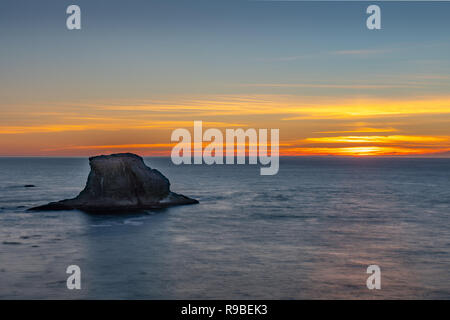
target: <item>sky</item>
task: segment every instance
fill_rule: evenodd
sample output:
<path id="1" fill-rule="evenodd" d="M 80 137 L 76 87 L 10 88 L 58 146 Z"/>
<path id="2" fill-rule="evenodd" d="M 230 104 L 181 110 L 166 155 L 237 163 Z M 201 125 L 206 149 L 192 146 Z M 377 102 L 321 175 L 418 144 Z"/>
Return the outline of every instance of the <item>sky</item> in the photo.
<path id="1" fill-rule="evenodd" d="M 170 140 L 172 131 L 178 128 L 192 129 L 194 120 L 202 120 L 204 128 L 276 128 L 280 130 L 280 155 L 410 156 L 450 156 L 450 2 L 382 2 L 262 1 L 169 0 L 159 1 L 67 1 L 63 0 L 45 1 L 1 0 L 0 8 L 0 156 L 86 156 L 119 152 L 133 152 L 147 156 L 167 156 L 175 143 Z M 66 25 L 66 7 L 75 3 L 81 7 L 81 30 L 67 30 Z M 372 3 L 381 7 L 381 30 L 368 30 L 366 9 Z"/>

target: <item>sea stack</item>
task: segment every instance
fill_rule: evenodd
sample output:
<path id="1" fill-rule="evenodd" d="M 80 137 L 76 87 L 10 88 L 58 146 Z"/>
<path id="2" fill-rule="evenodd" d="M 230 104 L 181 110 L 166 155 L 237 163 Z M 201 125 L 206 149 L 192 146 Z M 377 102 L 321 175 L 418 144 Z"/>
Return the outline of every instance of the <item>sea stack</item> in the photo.
<path id="1" fill-rule="evenodd" d="M 168 179 L 156 169 L 151 169 L 144 164 L 143 158 L 135 154 L 129 153 L 118 153 L 120 154 L 102 155 L 89 158 L 90 169 L 91 168 L 85 188 L 80 193 L 76 198 L 53 202 L 40 206 L 28 210 L 69 210 L 76 209 L 86 211 L 123 211 L 153 209 L 177 205 L 194 204 L 199 202 L 196 200 L 170 191 L 170 183 Z"/>

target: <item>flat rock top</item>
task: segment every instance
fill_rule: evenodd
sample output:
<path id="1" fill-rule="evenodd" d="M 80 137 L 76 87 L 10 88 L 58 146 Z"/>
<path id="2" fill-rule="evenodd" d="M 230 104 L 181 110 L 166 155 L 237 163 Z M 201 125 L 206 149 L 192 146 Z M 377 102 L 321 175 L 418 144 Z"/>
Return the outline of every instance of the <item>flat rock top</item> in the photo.
<path id="1" fill-rule="evenodd" d="M 135 154 L 131 153 L 115 153 L 117 154 L 104 155 L 94 156 L 89 158 L 89 161 L 104 160 L 112 160 L 121 158 L 124 159 L 128 159 L 126 158 L 133 159 L 137 159 L 143 161 L 143 158 Z"/>

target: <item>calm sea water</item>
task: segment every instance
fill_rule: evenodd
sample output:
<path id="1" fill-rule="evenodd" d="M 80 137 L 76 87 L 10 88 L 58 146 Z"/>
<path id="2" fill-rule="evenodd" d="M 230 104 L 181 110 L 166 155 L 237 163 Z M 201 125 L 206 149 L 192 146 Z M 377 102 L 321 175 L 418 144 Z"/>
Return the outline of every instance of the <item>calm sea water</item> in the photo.
<path id="1" fill-rule="evenodd" d="M 146 163 L 162 172 L 171 180 L 172 190 L 199 199 L 201 204 L 150 212 L 96 215 L 75 211 L 49 212 L 26 212 L 27 208 L 48 202 L 76 196 L 84 186 L 89 169 L 87 159 L 27 158 L 0 158 L 0 298 L 65 299 L 91 298 L 96 299 L 236 299 L 407 298 L 450 298 L 450 159 L 282 158 L 279 175 L 273 176 L 260 176 L 258 166 L 173 166 L 168 158 L 147 158 Z M 66 267 L 73 264 L 79 265 L 82 271 L 82 290 L 67 290 L 66 285 Z M 366 286 L 366 269 L 372 263 L 381 267 L 382 290 L 368 290 Z M 36 188 L 23 188 L 27 184 L 35 184 Z"/>

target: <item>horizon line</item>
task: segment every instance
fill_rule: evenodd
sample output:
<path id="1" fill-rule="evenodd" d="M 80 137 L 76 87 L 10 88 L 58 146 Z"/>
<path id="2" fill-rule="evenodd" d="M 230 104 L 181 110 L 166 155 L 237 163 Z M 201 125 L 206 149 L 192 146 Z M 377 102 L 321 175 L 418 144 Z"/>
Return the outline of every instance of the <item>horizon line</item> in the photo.
<path id="1" fill-rule="evenodd" d="M 422 155 L 419 154 L 415 155 L 280 155 L 279 158 L 296 158 L 300 157 L 327 158 L 398 158 L 421 159 L 425 158 L 442 159 L 450 159 L 450 155 L 446 156 L 438 155 L 440 156 L 434 156 L 426 154 Z M 97 154 L 95 155 L 78 156 L 50 155 L 0 155 L 0 159 L 3 158 L 87 158 L 94 157 L 107 154 Z M 135 154 L 143 158 L 171 158 L 170 155 L 161 156 L 163 155 L 140 155 L 136 153 L 130 152 L 119 152 L 110 154 L 117 154 L 130 153 Z M 248 156 L 244 157 L 248 159 Z"/>

